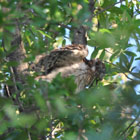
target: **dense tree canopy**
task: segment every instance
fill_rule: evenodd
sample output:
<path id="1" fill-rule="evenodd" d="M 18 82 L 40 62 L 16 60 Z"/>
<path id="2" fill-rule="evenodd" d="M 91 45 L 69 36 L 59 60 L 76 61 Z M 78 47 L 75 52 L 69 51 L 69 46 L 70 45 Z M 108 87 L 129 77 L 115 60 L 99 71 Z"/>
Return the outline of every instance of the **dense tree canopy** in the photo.
<path id="1" fill-rule="evenodd" d="M 116 140 L 120 139 L 136 140 L 140 139 L 140 81 L 140 5 L 140 0 L 50 0 L 1 0 L 0 3 L 0 90 L 0 140 L 49 140 L 53 139 L 60 140 Z M 63 78 L 59 75 L 50 83 L 43 81 L 36 81 L 35 77 L 41 73 L 30 70 L 30 66 L 34 63 L 36 56 L 48 53 L 55 48 L 71 43 L 88 45 L 90 47 L 89 51 L 94 50 L 91 55 L 91 58 L 99 58 L 106 64 L 106 74 L 103 81 L 76 94 L 75 93 L 76 86 L 74 82 L 74 77 Z"/>

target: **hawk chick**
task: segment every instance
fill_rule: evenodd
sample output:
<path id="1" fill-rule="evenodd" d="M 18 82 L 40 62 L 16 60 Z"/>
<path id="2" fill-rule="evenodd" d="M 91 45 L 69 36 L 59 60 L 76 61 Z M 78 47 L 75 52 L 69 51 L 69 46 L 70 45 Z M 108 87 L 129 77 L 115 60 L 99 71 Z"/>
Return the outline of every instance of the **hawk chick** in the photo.
<path id="1" fill-rule="evenodd" d="M 62 77 L 67 77 L 73 75 L 75 76 L 75 82 L 77 85 L 76 93 L 82 90 L 87 86 L 91 86 L 94 81 L 98 82 L 96 81 L 102 80 L 102 79 L 105 74 L 105 65 L 98 59 L 87 60 L 86 57 L 88 54 L 88 50 L 86 47 L 86 46 L 78 44 L 74 44 L 63 47 L 59 48 L 61 49 L 56 49 L 51 52 L 50 53 L 50 54 L 45 56 L 39 61 L 37 65 L 43 66 L 42 71 L 45 74 L 41 76 L 39 76 L 35 79 L 40 79 L 45 80 L 50 82 L 54 78 L 55 78 L 58 73 L 61 73 Z"/>

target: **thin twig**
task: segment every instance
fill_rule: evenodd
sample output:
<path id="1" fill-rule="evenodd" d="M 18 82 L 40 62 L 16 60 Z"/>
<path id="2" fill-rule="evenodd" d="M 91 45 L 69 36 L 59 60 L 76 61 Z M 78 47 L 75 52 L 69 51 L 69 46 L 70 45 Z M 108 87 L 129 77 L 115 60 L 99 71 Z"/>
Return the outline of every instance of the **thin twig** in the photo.
<path id="1" fill-rule="evenodd" d="M 94 17 L 100 14 L 113 7 L 118 4 L 123 2 L 124 1 L 126 0 L 120 0 L 120 1 L 108 6 L 108 7 L 105 8 L 99 11 L 95 14 L 91 15 L 87 21 L 91 21 L 93 17 Z"/>
<path id="2" fill-rule="evenodd" d="M 29 131 L 30 130 L 27 130 L 28 136 L 28 140 L 33 140 L 31 139 L 31 135 Z"/>
<path id="3" fill-rule="evenodd" d="M 47 140 L 50 140 L 55 138 L 55 132 L 62 130 L 61 129 L 59 125 L 58 127 L 59 124 L 59 122 L 56 126 L 51 128 L 51 131 L 47 137 L 46 135 Z M 55 120 L 52 120 L 51 123 L 52 125 L 52 122 Z"/>
<path id="4" fill-rule="evenodd" d="M 138 125 L 139 127 L 140 122 L 138 122 L 131 130 L 125 137 L 127 138 L 133 131 Z"/>
<path id="5" fill-rule="evenodd" d="M 108 7 L 105 8 L 95 14 L 93 14 L 93 18 L 94 17 L 104 12 L 109 9 L 122 2 L 126 0 L 120 0 L 120 1 L 108 6 Z"/>
<path id="6" fill-rule="evenodd" d="M 140 116 L 140 112 L 139 112 L 136 117 L 129 125 L 120 135 L 121 136 L 125 135 L 126 133 L 129 129 L 135 122 L 139 117 Z"/>
<path id="7" fill-rule="evenodd" d="M 9 92 L 9 88 L 6 83 L 5 87 L 7 94 L 8 97 L 11 97 L 10 90 Z"/>
<path id="8" fill-rule="evenodd" d="M 22 111 L 24 110 L 23 105 L 21 103 L 19 99 L 19 93 L 18 89 L 16 85 L 16 81 L 14 72 L 12 67 L 10 67 L 11 75 L 12 75 L 12 79 L 14 86 L 15 92 L 17 92 L 16 97 L 16 101 Z"/>
<path id="9" fill-rule="evenodd" d="M 67 25 L 60 23 L 61 24 L 57 24 L 60 26 L 68 29 L 71 30 L 72 28 Z"/>
<path id="10" fill-rule="evenodd" d="M 120 72 L 124 74 L 126 77 L 127 78 L 132 81 L 139 82 L 139 80 L 136 80 L 129 77 L 124 71 L 119 68 L 119 66 L 107 61 L 104 61 L 104 62 L 112 65 L 117 68 Z M 132 72 L 128 70 L 127 73 L 128 73 L 136 77 L 137 78 Z"/>
<path id="11" fill-rule="evenodd" d="M 18 89 L 16 85 L 16 81 L 14 72 L 12 67 L 10 65 L 10 68 L 12 79 L 14 86 L 15 92 L 18 92 Z"/>
<path id="12" fill-rule="evenodd" d="M 48 90 L 46 89 L 47 90 L 43 91 L 46 96 L 45 95 L 46 99 L 46 104 L 48 111 L 48 115 L 50 116 L 50 120 L 49 125 L 51 131 L 50 132 L 48 136 L 46 136 L 46 140 L 51 140 L 53 136 L 52 137 L 52 133 L 54 129 L 53 128 L 53 123 L 52 125 L 53 121 L 52 113 L 52 109 L 49 99 L 48 94 Z"/>
<path id="13" fill-rule="evenodd" d="M 82 133 L 82 137 L 84 140 L 88 140 L 88 138 L 84 135 Z"/>
<path id="14" fill-rule="evenodd" d="M 111 52 L 106 49 L 105 50 L 106 52 L 112 54 L 114 53 Z"/>
<path id="15" fill-rule="evenodd" d="M 126 77 L 128 79 L 132 81 L 135 79 L 130 78 L 126 73 L 122 72 Z"/>

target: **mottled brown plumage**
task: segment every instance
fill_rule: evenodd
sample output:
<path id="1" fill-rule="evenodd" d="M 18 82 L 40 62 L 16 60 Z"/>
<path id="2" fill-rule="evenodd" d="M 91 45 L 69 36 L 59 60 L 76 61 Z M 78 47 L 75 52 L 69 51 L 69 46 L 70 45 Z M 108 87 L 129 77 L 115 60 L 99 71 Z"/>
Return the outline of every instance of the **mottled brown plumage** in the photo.
<path id="1" fill-rule="evenodd" d="M 38 72 L 42 72 L 44 74 L 49 74 L 51 71 L 56 69 L 57 68 L 63 67 L 65 66 L 69 66 L 75 63 L 77 63 L 83 61 L 83 60 L 88 54 L 88 49 L 83 45 L 79 45 L 81 44 L 76 45 L 72 44 L 73 45 L 69 45 L 59 48 L 61 49 L 55 49 L 52 51 L 51 51 L 49 55 L 44 55 L 44 54 L 40 56 L 39 55 L 36 61 L 36 63 L 31 66 L 32 68 L 33 69 Z"/>
<path id="2" fill-rule="evenodd" d="M 50 82 L 53 78 L 55 78 L 58 73 L 61 73 L 62 77 L 67 77 L 71 75 L 74 75 L 75 77 L 75 81 L 77 85 L 77 89 L 76 92 L 78 92 L 82 90 L 87 86 L 91 86 L 94 81 L 98 82 L 96 81 L 102 80 L 103 77 L 105 73 L 105 65 L 98 59 L 87 60 L 86 57 L 88 54 L 88 49 L 85 47 L 87 46 L 74 44 L 72 45 L 70 45 L 53 50 L 50 54 L 45 56 L 41 58 L 37 65 L 43 66 L 43 68 L 40 67 L 40 68 L 44 74 L 36 78 L 36 79 L 40 79 L 45 80 Z"/>
<path id="3" fill-rule="evenodd" d="M 61 49 L 56 49 L 51 52 L 48 56 L 47 55 L 44 62 L 44 66 L 45 74 L 47 74 L 51 72 L 51 71 L 57 68 L 63 67 L 65 66 L 69 66 L 75 63 L 81 62 L 83 59 L 84 58 L 88 55 L 88 51 L 87 48 L 83 45 L 69 45 L 67 46 L 59 48 Z"/>

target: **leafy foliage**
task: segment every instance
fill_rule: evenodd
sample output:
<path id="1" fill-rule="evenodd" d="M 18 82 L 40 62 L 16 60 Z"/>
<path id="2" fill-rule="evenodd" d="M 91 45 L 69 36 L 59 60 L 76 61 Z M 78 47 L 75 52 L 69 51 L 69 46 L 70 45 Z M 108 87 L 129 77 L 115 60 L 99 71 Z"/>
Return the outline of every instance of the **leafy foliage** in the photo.
<path id="1" fill-rule="evenodd" d="M 139 125 L 140 113 L 139 107 L 140 105 L 140 89 L 140 41 L 140 23 L 139 14 L 140 2 L 135 0 L 99 0 L 95 2 L 93 13 L 89 10 L 90 0 L 79 0 L 75 1 L 71 0 L 49 0 L 47 1 L 43 0 L 39 1 L 35 0 L 14 0 L 10 1 L 2 0 L 0 3 L 0 40 L 1 44 L 0 49 L 0 130 L 0 140 L 23 140 L 27 139 L 32 140 L 43 140 L 47 139 L 66 140 L 79 140 L 86 139 L 91 140 L 95 139 L 102 140 L 140 139 L 140 129 Z M 90 57 L 94 58 L 98 57 L 105 62 L 107 71 L 104 80 L 97 85 L 93 85 L 90 89 L 86 89 L 75 95 L 76 86 L 74 82 L 74 77 L 63 78 L 59 75 L 50 83 L 35 80 L 37 73 L 30 73 L 26 79 L 26 83 L 22 84 L 17 81 L 13 82 L 14 75 L 11 70 L 12 67 L 17 67 L 19 62 L 12 61 L 8 61 L 6 56 L 17 49 L 16 47 L 11 47 L 11 43 L 13 40 L 16 29 L 16 21 L 21 30 L 22 39 L 26 52 L 26 58 L 24 62 L 32 63 L 38 54 L 48 53 L 55 47 L 70 43 L 74 34 L 73 29 L 81 26 L 82 25 L 87 28 L 88 44 L 89 46 L 94 47 L 94 51 Z M 18 86 L 18 90 L 8 97 L 6 97 L 5 92 L 6 87 Z"/>

